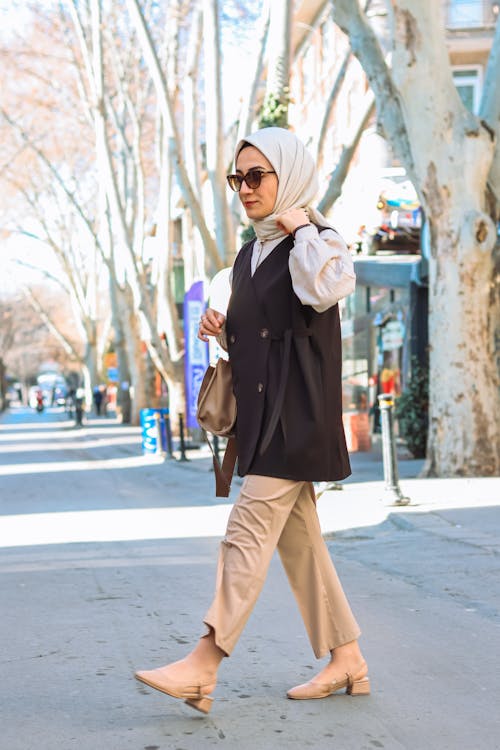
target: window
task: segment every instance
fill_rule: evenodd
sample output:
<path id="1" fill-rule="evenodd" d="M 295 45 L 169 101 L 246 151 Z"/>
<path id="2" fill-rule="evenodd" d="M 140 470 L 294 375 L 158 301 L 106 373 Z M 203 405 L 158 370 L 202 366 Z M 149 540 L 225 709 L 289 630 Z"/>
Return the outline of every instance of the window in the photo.
<path id="1" fill-rule="evenodd" d="M 468 66 L 466 67 L 458 66 L 453 68 L 453 79 L 460 97 L 465 106 L 471 111 L 477 115 L 479 108 L 482 83 L 482 68 L 479 66 Z"/>
<path id="2" fill-rule="evenodd" d="M 481 26 L 483 25 L 483 0 L 451 0 L 448 4 L 448 23 L 451 28 L 467 28 Z"/>

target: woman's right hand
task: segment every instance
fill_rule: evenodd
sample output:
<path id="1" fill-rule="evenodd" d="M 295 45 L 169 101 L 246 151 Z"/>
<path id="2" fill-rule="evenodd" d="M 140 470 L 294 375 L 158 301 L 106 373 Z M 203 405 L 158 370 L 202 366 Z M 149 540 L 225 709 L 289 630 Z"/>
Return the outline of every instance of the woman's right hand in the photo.
<path id="1" fill-rule="evenodd" d="M 207 308 L 200 320 L 198 335 L 198 338 L 205 342 L 208 342 L 208 336 L 217 336 L 221 334 L 226 318 L 223 314 L 211 308 Z"/>

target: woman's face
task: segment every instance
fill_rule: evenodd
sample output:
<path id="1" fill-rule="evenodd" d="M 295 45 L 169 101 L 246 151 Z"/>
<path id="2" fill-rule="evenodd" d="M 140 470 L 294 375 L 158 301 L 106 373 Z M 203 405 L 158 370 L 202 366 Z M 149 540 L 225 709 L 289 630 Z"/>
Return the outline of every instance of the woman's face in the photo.
<path id="1" fill-rule="evenodd" d="M 239 193 L 239 197 L 245 209 L 247 216 L 251 219 L 262 219 L 271 214 L 275 206 L 278 188 L 278 179 L 276 173 L 262 175 L 260 186 L 254 189 L 249 188 L 246 182 L 242 183 Z M 265 172 L 272 171 L 273 167 L 264 155 L 256 148 L 252 146 L 247 146 L 239 153 L 236 164 L 236 171 L 243 176 L 251 169 L 260 169 Z"/>

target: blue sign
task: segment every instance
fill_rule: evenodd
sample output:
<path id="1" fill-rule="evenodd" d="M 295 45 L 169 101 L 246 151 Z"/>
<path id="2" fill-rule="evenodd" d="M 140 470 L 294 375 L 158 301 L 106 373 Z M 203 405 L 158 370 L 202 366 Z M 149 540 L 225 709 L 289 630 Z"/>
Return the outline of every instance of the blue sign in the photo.
<path id="1" fill-rule="evenodd" d="M 184 302 L 185 364 L 186 415 L 186 427 L 191 428 L 199 427 L 196 417 L 197 405 L 197 399 L 202 380 L 208 364 L 208 344 L 197 338 L 200 319 L 205 309 L 203 282 L 199 281 L 194 283 L 185 295 Z"/>

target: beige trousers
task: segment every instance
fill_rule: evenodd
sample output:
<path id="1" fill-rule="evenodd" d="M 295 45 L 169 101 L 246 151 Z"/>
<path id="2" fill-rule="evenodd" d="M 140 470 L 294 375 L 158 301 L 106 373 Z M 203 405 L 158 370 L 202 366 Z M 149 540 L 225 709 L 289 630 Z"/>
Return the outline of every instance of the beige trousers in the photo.
<path id="1" fill-rule="evenodd" d="M 273 553 L 277 547 L 291 586 L 298 603 L 314 653 L 319 659 L 336 647 L 359 638 L 360 630 L 353 616 L 322 536 L 316 509 L 314 489 L 310 482 L 289 480 L 255 475 L 246 475 L 240 494 L 230 513 L 226 534 L 220 548 L 214 599 L 204 619 L 205 624 L 214 630 L 216 643 L 227 655 L 231 653 L 248 619 L 264 583 Z"/>

